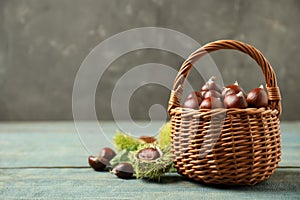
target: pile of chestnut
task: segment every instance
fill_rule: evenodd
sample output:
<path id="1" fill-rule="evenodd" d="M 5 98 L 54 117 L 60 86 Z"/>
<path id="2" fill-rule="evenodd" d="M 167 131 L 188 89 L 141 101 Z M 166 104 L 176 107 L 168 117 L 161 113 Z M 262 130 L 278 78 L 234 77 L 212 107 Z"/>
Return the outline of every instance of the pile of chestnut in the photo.
<path id="1" fill-rule="evenodd" d="M 96 171 L 105 171 L 109 170 L 118 177 L 124 179 L 128 179 L 132 178 L 134 173 L 134 169 L 131 163 L 127 162 L 121 162 L 114 166 L 111 166 L 110 162 L 116 155 L 115 151 L 109 147 L 105 147 L 100 150 L 100 151 L 98 156 L 89 156 L 88 158 L 88 162 L 90 166 L 91 167 Z M 138 159 L 143 160 L 149 161 L 158 159 L 161 156 L 159 151 L 155 148 L 151 147 L 147 148 L 144 148 L 139 151 L 137 155 Z M 142 137 L 138 138 L 146 143 L 152 143 L 156 141 L 155 137 L 149 136 L 140 136 Z"/>
<path id="2" fill-rule="evenodd" d="M 88 162 L 90 166 L 91 167 L 96 171 L 105 171 L 106 169 L 110 169 L 112 168 L 112 171 L 111 172 L 120 178 L 127 179 L 131 178 L 133 176 L 134 170 L 131 164 L 127 162 L 122 162 L 113 167 L 109 163 L 110 161 L 116 154 L 114 150 L 108 147 L 105 147 L 100 151 L 98 156 L 89 156 L 88 158 Z"/>
<path id="3" fill-rule="evenodd" d="M 260 87 L 251 90 L 247 95 L 245 92 L 238 84 L 237 82 L 231 85 L 226 86 L 222 89 L 215 81 L 215 77 L 211 77 L 201 88 L 200 91 L 194 91 L 188 94 L 182 106 L 183 108 L 200 109 L 206 109 L 225 108 L 229 109 L 230 108 L 237 108 L 241 109 L 248 108 L 259 108 L 268 106 L 268 96 L 262 84 Z"/>

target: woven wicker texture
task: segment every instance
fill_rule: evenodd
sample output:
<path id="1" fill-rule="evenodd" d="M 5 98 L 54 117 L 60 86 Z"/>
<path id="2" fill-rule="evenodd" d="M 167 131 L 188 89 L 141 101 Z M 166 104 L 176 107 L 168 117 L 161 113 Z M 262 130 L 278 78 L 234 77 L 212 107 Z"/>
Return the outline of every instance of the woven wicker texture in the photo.
<path id="1" fill-rule="evenodd" d="M 171 93 L 168 110 L 171 119 L 172 129 L 171 137 L 172 139 L 172 151 L 174 155 L 174 163 L 179 174 L 201 182 L 217 184 L 252 185 L 267 179 L 274 173 L 280 160 L 281 152 L 281 148 L 279 119 L 281 112 L 281 100 L 280 91 L 277 85 L 276 76 L 270 64 L 260 52 L 252 46 L 235 40 L 220 40 L 208 44 L 195 51 L 189 57 L 183 64 L 174 82 L 173 89 Z M 182 95 L 183 85 L 186 78 L 194 63 L 206 54 L 221 49 L 229 49 L 238 50 L 247 54 L 253 58 L 261 68 L 265 77 L 269 101 L 267 108 L 227 109 L 216 109 L 208 110 L 202 109 L 196 110 L 180 107 L 180 100 Z"/>

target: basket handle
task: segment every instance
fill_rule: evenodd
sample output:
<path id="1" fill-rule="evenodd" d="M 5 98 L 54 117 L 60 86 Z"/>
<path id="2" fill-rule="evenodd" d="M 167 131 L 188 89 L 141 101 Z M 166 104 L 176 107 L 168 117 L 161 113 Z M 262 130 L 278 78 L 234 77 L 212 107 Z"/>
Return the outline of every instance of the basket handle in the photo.
<path id="1" fill-rule="evenodd" d="M 207 44 L 193 52 L 183 63 L 175 79 L 172 91 L 171 92 L 168 108 L 168 112 L 171 117 L 173 109 L 180 106 L 180 101 L 182 94 L 185 80 L 194 64 L 196 62 L 203 56 L 209 53 L 217 50 L 226 49 L 238 50 L 248 55 L 254 59 L 261 68 L 266 80 L 266 86 L 268 94 L 269 103 L 268 103 L 271 109 L 278 109 L 278 118 L 281 114 L 281 99 L 280 90 L 277 84 L 276 76 L 274 71 L 270 64 L 260 51 L 248 44 L 239 41 L 233 40 L 219 40 Z"/>

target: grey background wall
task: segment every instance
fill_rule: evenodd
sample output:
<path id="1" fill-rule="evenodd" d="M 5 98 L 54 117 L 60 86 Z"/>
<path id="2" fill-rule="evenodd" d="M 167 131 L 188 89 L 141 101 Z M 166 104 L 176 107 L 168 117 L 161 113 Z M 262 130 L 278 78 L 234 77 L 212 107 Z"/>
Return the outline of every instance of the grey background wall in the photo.
<path id="1" fill-rule="evenodd" d="M 173 29 L 188 35 L 202 44 L 219 39 L 237 39 L 251 44 L 260 49 L 272 64 L 278 76 L 278 82 L 282 92 L 284 113 L 281 119 L 288 120 L 300 120 L 300 107 L 298 103 L 300 98 L 300 70 L 299 66 L 300 60 L 299 51 L 300 29 L 299 25 L 300 15 L 300 0 L 254 0 L 250 1 L 234 0 L 192 0 L 188 1 L 172 0 L 154 0 L 150 1 L 134 0 L 112 0 L 108 1 L 88 0 L 51 0 L 46 1 L 32 0 L 0 0 L 0 120 L 72 120 L 72 90 L 75 77 L 81 63 L 85 57 L 97 44 L 115 34 L 133 28 L 148 26 L 155 26 Z M 178 70 L 183 59 L 170 53 L 154 50 L 143 50 L 127 54 L 115 61 L 105 73 L 97 87 L 96 108 L 100 119 L 111 120 L 110 101 L 112 91 L 117 80 L 127 71 L 137 65 L 150 62 L 163 63 Z M 225 83 L 229 84 L 237 78 L 247 91 L 263 81 L 263 77 L 253 61 L 244 55 L 230 52 L 218 52 L 212 55 L 216 63 L 220 67 Z M 167 106 L 169 91 L 156 85 L 149 85 L 140 88 L 133 96 L 130 109 L 132 117 L 136 119 L 148 119 L 148 108 L 155 102 Z M 199 85 L 203 81 L 191 76 L 192 82 Z"/>

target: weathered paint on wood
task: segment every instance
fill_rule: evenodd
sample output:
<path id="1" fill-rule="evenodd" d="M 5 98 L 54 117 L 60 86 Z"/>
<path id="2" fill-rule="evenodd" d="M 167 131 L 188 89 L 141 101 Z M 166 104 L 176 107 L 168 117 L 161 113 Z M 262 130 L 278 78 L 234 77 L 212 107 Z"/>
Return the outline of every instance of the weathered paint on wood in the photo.
<path id="1" fill-rule="evenodd" d="M 107 172 L 96 172 L 87 167 L 87 156 L 89 155 L 82 145 L 76 132 L 75 125 L 71 122 L 40 122 L 38 123 L 0 123 L 0 199 L 10 199 L 21 198 L 30 199 L 34 198 L 43 199 L 96 199 L 94 198 L 104 199 L 203 199 L 300 199 L 300 134 L 298 133 L 300 129 L 300 123 L 281 123 L 282 137 L 282 146 L 283 154 L 281 163 L 275 174 L 267 181 L 252 187 L 232 187 L 210 186 L 189 181 L 176 174 L 168 174 L 162 178 L 161 183 L 152 183 L 142 180 L 122 180 Z M 107 134 L 113 137 L 116 127 L 112 122 L 102 123 L 102 127 Z M 87 121 L 85 126 L 88 133 L 96 130 L 91 129 Z"/>
<path id="2" fill-rule="evenodd" d="M 73 122 L 52 122 L 50 123 L 40 122 L 38 123 L 10 123 L 0 124 L 0 167 L 38 166 L 86 166 L 87 164 L 86 159 L 89 154 L 81 143 Z M 281 123 L 282 141 L 282 161 L 280 162 L 280 166 L 296 166 L 300 167 L 300 123 Z M 111 122 L 105 122 L 101 124 L 104 131 L 108 137 L 113 138 L 117 126 Z M 91 129 L 88 121 L 84 125 L 86 128 L 86 132 L 92 132 L 98 130 Z M 124 125 L 130 126 L 130 123 L 123 122 Z M 102 148 L 99 145 L 99 150 Z M 154 132 L 157 130 L 151 130 Z"/>
<path id="3" fill-rule="evenodd" d="M 231 187 L 227 186 L 210 186 L 189 181 L 176 174 L 167 175 L 161 179 L 161 183 L 150 183 L 146 181 L 133 179 L 129 180 L 118 179 L 114 175 L 107 172 L 96 172 L 91 169 L 25 169 L 21 170 L 13 169 L 2 169 L 0 172 L 1 176 L 0 187 L 0 197 L 11 198 L 42 198 L 57 199 L 61 198 L 72 199 L 93 199 L 97 198 L 102 199 L 204 199 L 284 199 L 300 199 L 300 169 L 278 169 L 276 173 L 267 181 L 254 186 Z"/>

